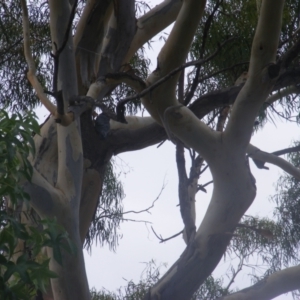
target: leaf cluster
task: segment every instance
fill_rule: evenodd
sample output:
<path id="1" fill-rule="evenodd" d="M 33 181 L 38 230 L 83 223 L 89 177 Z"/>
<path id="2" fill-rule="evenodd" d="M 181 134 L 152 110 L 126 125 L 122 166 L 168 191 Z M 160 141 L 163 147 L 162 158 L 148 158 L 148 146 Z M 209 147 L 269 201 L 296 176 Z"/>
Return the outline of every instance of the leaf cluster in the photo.
<path id="1" fill-rule="evenodd" d="M 61 252 L 61 248 L 74 252 L 74 247 L 71 245 L 66 232 L 62 228 L 58 226 L 55 220 L 45 220 L 37 222 L 33 219 L 28 204 L 30 200 L 29 196 L 22 188 L 21 183 L 26 180 L 30 182 L 33 171 L 32 167 L 28 160 L 28 156 L 33 155 L 34 151 L 33 133 L 39 134 L 39 126 L 35 118 L 34 113 L 30 112 L 22 115 L 18 113 L 14 113 L 10 116 L 4 109 L 0 109 L 0 205 L 0 299 L 31 299 L 36 294 L 37 290 L 45 291 L 50 278 L 57 277 L 54 273 L 49 270 L 49 259 L 42 254 L 44 247 L 50 247 L 53 249 L 54 257 L 58 263 L 62 264 Z M 30 219 L 35 226 L 25 225 L 21 223 L 22 218 Z M 28 212 L 24 211 L 20 213 L 22 207 L 28 207 Z"/>
<path id="2" fill-rule="evenodd" d="M 147 263 L 145 268 L 141 275 L 140 279 L 138 283 L 134 283 L 132 280 L 128 281 L 127 285 L 118 289 L 116 292 L 111 292 L 104 289 L 100 291 L 97 291 L 94 289 L 91 290 L 91 299 L 94 300 L 137 300 L 144 299 L 148 294 L 151 288 L 159 279 L 161 275 L 161 271 L 163 267 L 166 267 L 166 265 L 161 265 L 157 266 L 154 260 Z M 208 299 L 206 300 L 215 299 L 221 296 L 227 295 L 229 292 L 222 287 L 222 280 L 216 280 L 211 276 L 209 276 L 204 283 L 200 288 L 193 296 L 190 300 L 195 300 Z"/>
<path id="3" fill-rule="evenodd" d="M 33 112 L 29 112 L 23 115 L 19 113 L 14 113 L 10 116 L 4 109 L 0 109 L 0 194 L 2 199 L 8 196 L 13 206 L 17 203 L 17 200 L 29 200 L 28 195 L 21 189 L 20 184 L 22 177 L 30 181 L 33 169 L 28 160 L 28 156 L 34 153 L 34 142 L 32 137 L 33 133 L 39 133 L 39 126 L 35 118 L 35 114 Z"/>
<path id="4" fill-rule="evenodd" d="M 199 84 L 194 95 L 193 100 L 197 99 L 203 94 L 229 87 L 234 85 L 236 81 L 243 73 L 248 71 L 252 42 L 257 22 L 259 16 L 260 0 L 252 0 L 248 1 L 240 0 L 232 0 L 228 1 L 218 0 L 210 0 L 207 4 L 204 16 L 198 27 L 191 49 L 188 60 L 198 59 L 202 57 L 207 57 L 216 51 L 221 43 L 233 37 L 233 39 L 220 49 L 219 53 L 212 59 L 202 66 L 200 72 Z M 297 38 L 293 35 L 297 29 L 299 24 L 299 13 L 300 9 L 298 1 L 291 0 L 287 0 L 284 8 L 282 24 L 282 28 L 278 50 L 277 59 L 291 47 Z M 274 115 L 284 119 L 290 119 L 296 111 L 298 115 L 299 102 L 298 97 L 293 97 L 284 97 L 279 103 L 277 109 L 274 105 L 262 107 L 256 126 L 261 127 L 269 120 L 273 121 Z M 187 77 L 186 94 L 190 89 L 196 74 L 196 68 L 190 68 Z M 204 119 L 215 126 L 214 118 L 219 114 L 216 110 Z M 289 68 L 291 69 L 299 67 L 299 58 L 296 58 Z"/>
<path id="5" fill-rule="evenodd" d="M 0 107 L 8 107 L 15 111 L 31 109 L 37 106 L 39 102 L 33 90 L 26 77 L 28 67 L 24 57 L 23 44 L 22 18 L 19 17 L 22 15 L 21 6 L 19 1 L 0 1 L 0 95 Z M 31 48 L 37 70 L 37 76 L 40 82 L 45 89 L 50 89 L 53 66 L 50 56 L 51 46 L 49 24 L 49 11 L 47 6 L 41 0 L 29 3 L 28 8 L 30 23 L 30 32 Z"/>
<path id="6" fill-rule="evenodd" d="M 102 191 L 93 220 L 89 229 L 85 242 L 85 247 L 91 249 L 92 244 L 94 241 L 98 242 L 102 245 L 108 243 L 110 249 L 114 250 L 118 244 L 119 235 L 117 231 L 120 223 L 123 219 L 123 207 L 121 203 L 125 195 L 124 194 L 122 183 L 118 180 L 118 176 L 114 170 L 115 166 L 112 160 L 108 162 L 104 178 Z"/>

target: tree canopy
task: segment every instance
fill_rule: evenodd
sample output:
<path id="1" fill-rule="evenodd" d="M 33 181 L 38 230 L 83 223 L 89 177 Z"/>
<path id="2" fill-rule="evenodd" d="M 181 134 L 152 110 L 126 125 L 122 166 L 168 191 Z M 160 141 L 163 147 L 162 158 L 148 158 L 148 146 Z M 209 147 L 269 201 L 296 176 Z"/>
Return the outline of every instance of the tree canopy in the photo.
<path id="1" fill-rule="evenodd" d="M 299 211 L 298 182 L 300 178 L 298 144 L 270 153 L 261 150 L 250 141 L 254 133 L 275 117 L 297 123 L 299 118 L 299 101 L 300 3 L 294 0 L 209 0 L 166 0 L 151 9 L 146 1 L 98 0 L 67 0 L 31 1 L 20 0 L 0 2 L 0 104 L 2 108 L 0 118 L 0 149 L 4 164 L 0 174 L 1 212 L 6 216 L 1 224 L 1 236 L 11 234 L 14 238 L 1 244 L 1 285 L 5 284 L 9 297 L 13 297 L 15 283 L 44 299 L 98 299 L 119 299 L 130 296 L 134 299 L 271 299 L 283 293 L 299 290 Z M 147 279 L 118 294 L 102 294 L 89 290 L 82 249 L 97 241 L 115 250 L 118 238 L 117 230 L 124 218 L 122 202 L 125 192 L 117 176 L 113 157 L 123 152 L 140 150 L 167 140 L 175 146 L 179 182 L 178 197 L 186 250 L 161 278 L 158 272 L 150 272 Z M 276 206 L 273 219 L 244 215 L 256 197 L 256 181 L 249 167 L 250 158 L 259 169 L 267 168 L 266 164 L 274 164 L 287 173 L 280 178 L 273 200 Z M 232 291 L 231 285 L 244 263 L 254 254 L 269 267 L 262 276 L 257 276 L 254 285 L 240 291 Z M 209 167 L 212 177 L 213 190 L 209 206 L 199 228 L 195 226 L 195 194 L 207 191 L 204 184 L 197 181 Z M 211 276 L 223 256 L 233 254 L 240 256 L 240 264 L 225 288 L 220 280 Z M 156 70 L 149 72 L 149 60 L 144 47 L 151 46 L 151 39 L 174 23 L 158 54 Z M 20 251 L 26 253 L 26 243 L 18 243 L 18 239 L 32 241 L 32 233 L 39 242 L 35 244 L 31 267 L 46 275 L 38 283 L 34 271 L 24 272 L 26 254 L 19 256 Z M 47 108 L 49 116 L 39 128 L 26 116 L 40 104 Z M 191 165 L 189 173 L 186 167 L 187 159 Z M 39 253 L 43 253 L 43 260 L 39 260 Z M 46 287 L 45 283 L 49 278 L 51 283 Z"/>

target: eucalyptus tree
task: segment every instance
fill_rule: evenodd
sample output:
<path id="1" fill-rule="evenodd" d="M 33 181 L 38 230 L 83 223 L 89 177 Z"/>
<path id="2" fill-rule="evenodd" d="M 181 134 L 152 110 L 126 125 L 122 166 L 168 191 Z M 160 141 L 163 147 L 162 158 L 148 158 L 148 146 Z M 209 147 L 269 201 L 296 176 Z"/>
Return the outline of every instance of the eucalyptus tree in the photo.
<path id="1" fill-rule="evenodd" d="M 33 93 L 49 111 L 50 115 L 34 138 L 36 151 L 29 159 L 33 168 L 32 178 L 24 183 L 24 189 L 30 196 L 30 205 L 39 218 L 56 218 L 58 224 L 64 227 L 77 251 L 76 255 L 62 250 L 61 264 L 55 260 L 52 247 L 45 251 L 50 260 L 50 269 L 58 275 L 51 279 L 51 287 L 43 299 L 89 299 L 90 295 L 81 247 L 95 236 L 114 244 L 114 235 L 110 241 L 104 233 L 119 224 L 122 212 L 119 206 L 111 213 L 111 205 L 118 203 L 112 198 L 122 199 L 122 189 L 117 185 L 111 189 L 117 193 L 104 191 L 103 186 L 108 187 L 107 174 L 113 177 L 111 161 L 113 156 L 126 151 L 139 150 L 167 139 L 175 144 L 179 181 L 179 198 L 186 248 L 180 257 L 168 271 L 147 293 L 144 299 L 189 299 L 208 278 L 228 248 L 244 242 L 238 240 L 239 235 L 251 236 L 250 230 L 266 236 L 266 230 L 255 220 L 240 221 L 255 199 L 256 185 L 247 161 L 251 157 L 259 168 L 265 168 L 265 163 L 273 163 L 299 180 L 300 176 L 299 168 L 278 156 L 288 152 L 299 151 L 294 148 L 272 154 L 262 151 L 250 143 L 254 127 L 261 127 L 266 120 L 267 110 L 276 106 L 277 102 L 282 106 L 286 119 L 297 109 L 299 86 L 299 2 L 282 0 L 244 1 L 167 0 L 142 14 L 140 10 L 142 4 L 133 0 L 124 1 L 98 0 L 81 1 L 53 0 L 44 3 L 21 0 L 19 6 L 14 2 L 1 3 L 1 27 L 4 31 L 1 54 L 2 76 L 7 79 L 1 83 L 1 104 L 9 103 L 14 108 L 23 108 L 32 102 Z M 270 299 L 275 296 L 299 288 L 299 268 L 296 255 L 293 261 L 283 262 L 279 259 L 275 268 L 271 258 L 269 275 L 251 287 L 238 293 L 226 295 L 224 299 Z M 205 162 L 209 166 L 213 179 L 213 191 L 208 209 L 198 230 L 195 225 L 195 194 L 205 188 L 197 183 Z M 147 73 L 147 61 L 143 54 L 143 45 L 173 22 L 173 27 L 157 57 L 157 67 L 151 74 Z M 184 148 L 191 152 L 192 164 L 190 175 L 186 173 Z M 135 114 L 144 107 L 151 116 L 141 117 Z M 118 216 L 109 226 L 103 221 L 105 217 Z M 22 6 L 22 31 L 20 21 L 13 12 L 19 12 Z M 294 254 L 298 246 L 298 239 L 291 246 Z M 265 241 L 254 245 L 267 249 Z M 30 84 L 24 81 L 25 68 Z M 21 42 L 24 47 L 24 57 L 20 48 Z M 280 266 L 291 266 L 282 271 Z M 183 71 L 189 67 L 189 74 Z M 109 197 L 107 201 L 101 195 Z"/>

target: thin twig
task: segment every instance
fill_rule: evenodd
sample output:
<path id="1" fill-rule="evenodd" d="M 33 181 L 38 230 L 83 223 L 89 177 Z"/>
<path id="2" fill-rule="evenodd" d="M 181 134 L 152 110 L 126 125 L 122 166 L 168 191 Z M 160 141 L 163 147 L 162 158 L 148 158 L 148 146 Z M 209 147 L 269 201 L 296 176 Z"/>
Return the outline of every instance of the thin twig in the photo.
<path id="1" fill-rule="evenodd" d="M 204 173 L 209 166 L 207 165 L 200 171 L 200 175 Z"/>
<path id="2" fill-rule="evenodd" d="M 199 83 L 201 83 L 206 80 L 221 73 L 232 69 L 238 66 L 243 65 L 249 64 L 249 61 L 247 61 L 243 62 L 237 63 L 229 67 L 227 67 L 212 73 L 206 76 L 204 76 L 199 79 Z"/>
<path id="3" fill-rule="evenodd" d="M 144 96 L 149 93 L 150 93 L 159 86 L 175 75 L 175 74 L 184 69 L 191 66 L 198 66 L 202 65 L 208 61 L 209 61 L 215 57 L 220 51 L 225 44 L 235 39 L 234 37 L 228 39 L 221 44 L 219 46 L 217 50 L 212 54 L 211 55 L 204 59 L 196 60 L 188 62 L 176 68 L 168 74 L 157 81 L 152 85 L 145 89 L 143 91 L 132 96 L 130 96 L 120 100 L 117 106 L 117 107 L 117 111 L 119 106 L 123 106 L 129 102 L 130 101 L 142 98 Z M 118 110 L 117 113 L 118 116 Z M 120 122 L 122 121 L 121 119 Z"/>
<path id="4" fill-rule="evenodd" d="M 183 232 L 183 230 L 176 234 L 175 234 L 172 236 L 164 239 L 160 236 L 158 236 L 158 235 L 154 230 L 152 226 L 151 227 L 151 228 L 156 237 L 160 240 L 160 243 L 162 243 L 172 239 L 182 234 Z"/>
<path id="5" fill-rule="evenodd" d="M 203 59 L 205 48 L 206 42 L 211 25 L 213 21 L 214 16 L 217 10 L 223 1 L 224 0 L 220 0 L 219 2 L 218 0 L 212 12 L 207 19 L 204 26 L 203 36 L 202 40 L 202 44 L 200 48 L 200 59 Z M 198 65 L 196 71 L 196 72 L 191 88 L 186 97 L 183 104 L 188 105 L 193 97 L 196 89 L 199 83 L 199 76 L 201 68 L 201 65 Z"/>
<path id="6" fill-rule="evenodd" d="M 205 187 L 213 183 L 213 179 L 212 181 L 210 181 L 202 185 L 198 185 L 197 190 L 197 192 L 201 190 L 202 191 L 206 193 L 208 192 L 206 191 Z"/>
<path id="7" fill-rule="evenodd" d="M 225 289 L 225 291 L 228 291 L 231 285 L 234 283 L 235 279 L 237 276 L 241 271 L 243 266 L 244 266 L 243 259 L 243 257 L 240 261 L 240 262 L 236 271 L 233 272 L 233 275 L 231 279 Z"/>
<path id="8" fill-rule="evenodd" d="M 134 210 L 123 212 L 123 216 L 125 214 L 131 213 L 140 214 L 138 213 L 146 212 L 150 213 L 149 210 L 154 207 L 155 202 L 158 201 L 158 200 L 160 197 L 162 193 L 165 188 L 165 184 L 164 183 L 158 195 L 152 203 L 152 205 L 145 209 L 138 211 L 134 211 Z"/>

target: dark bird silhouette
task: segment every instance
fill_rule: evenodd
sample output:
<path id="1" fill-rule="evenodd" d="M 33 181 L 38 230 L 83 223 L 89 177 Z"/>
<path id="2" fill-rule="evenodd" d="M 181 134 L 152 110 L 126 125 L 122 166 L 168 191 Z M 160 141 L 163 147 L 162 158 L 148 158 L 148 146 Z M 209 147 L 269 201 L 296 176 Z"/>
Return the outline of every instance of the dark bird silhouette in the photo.
<path id="1" fill-rule="evenodd" d="M 104 113 L 102 113 L 98 115 L 95 121 L 95 128 L 101 140 L 105 140 L 110 129 L 110 119 L 108 115 Z"/>

